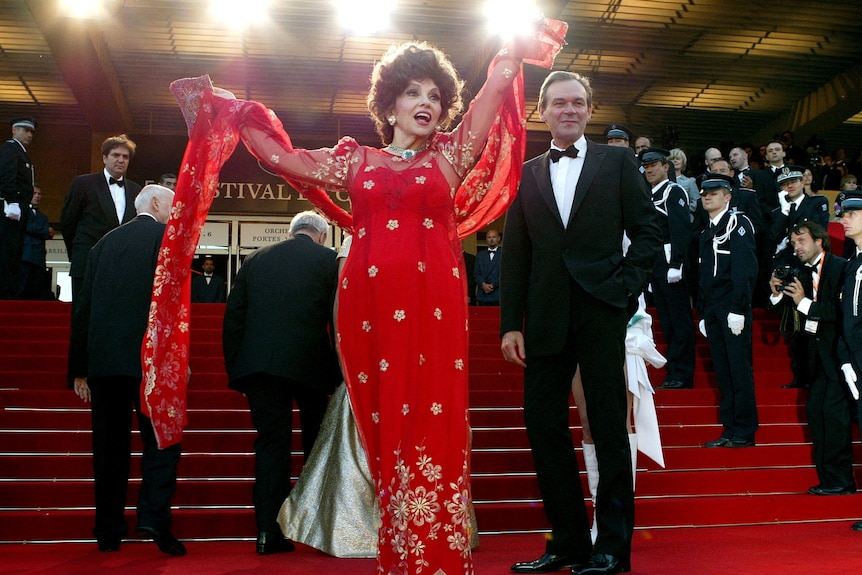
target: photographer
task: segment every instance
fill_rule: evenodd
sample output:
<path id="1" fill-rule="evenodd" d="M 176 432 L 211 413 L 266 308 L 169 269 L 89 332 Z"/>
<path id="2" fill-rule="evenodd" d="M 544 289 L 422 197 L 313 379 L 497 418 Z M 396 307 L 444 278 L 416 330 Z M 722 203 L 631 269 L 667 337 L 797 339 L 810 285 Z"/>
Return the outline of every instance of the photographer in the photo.
<path id="1" fill-rule="evenodd" d="M 842 381 L 837 355 L 837 331 L 839 296 L 842 287 L 841 280 L 846 261 L 830 253 L 828 232 L 815 222 L 805 221 L 794 226 L 789 233 L 790 246 L 799 262 L 798 268 L 777 267 L 770 280 L 770 304 L 792 321 L 795 331 L 792 335 L 791 353 L 799 353 L 796 369 L 803 371 L 810 390 L 806 406 L 809 427 L 814 448 L 814 462 L 820 483 L 807 490 L 811 495 L 835 495 L 852 494 L 856 492 L 852 468 L 850 403 Z"/>

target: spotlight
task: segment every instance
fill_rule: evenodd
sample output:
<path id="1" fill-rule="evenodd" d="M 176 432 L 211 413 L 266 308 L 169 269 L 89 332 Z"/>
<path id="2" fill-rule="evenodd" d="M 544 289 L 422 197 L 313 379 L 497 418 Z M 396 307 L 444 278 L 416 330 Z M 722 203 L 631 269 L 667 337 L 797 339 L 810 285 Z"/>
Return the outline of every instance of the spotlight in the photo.
<path id="1" fill-rule="evenodd" d="M 241 3 L 236 0 L 210 0 L 210 6 L 209 10 L 212 17 L 217 21 L 236 29 L 242 29 L 258 22 L 262 22 L 267 20 L 270 0 L 243 0 Z"/>
<path id="2" fill-rule="evenodd" d="M 509 38 L 513 36 L 532 32 L 534 22 L 542 15 L 532 0 L 487 0 L 484 7 L 484 12 L 487 19 L 487 26 L 491 33 L 499 35 L 503 38 Z"/>
<path id="3" fill-rule="evenodd" d="M 333 5 L 340 25 L 355 35 L 370 35 L 386 29 L 390 26 L 390 19 L 395 7 L 395 0 L 333 0 Z"/>

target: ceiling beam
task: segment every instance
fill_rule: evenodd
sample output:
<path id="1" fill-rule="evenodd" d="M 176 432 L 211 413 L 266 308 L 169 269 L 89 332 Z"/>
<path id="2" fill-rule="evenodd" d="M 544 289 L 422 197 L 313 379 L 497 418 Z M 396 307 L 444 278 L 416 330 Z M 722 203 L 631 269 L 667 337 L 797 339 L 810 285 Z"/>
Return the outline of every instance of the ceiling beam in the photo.
<path id="1" fill-rule="evenodd" d="M 36 23 L 39 27 L 58 67 L 77 102 L 84 117 L 95 133 L 124 132 L 132 131 L 134 127 L 133 118 L 106 45 L 98 26 L 92 21 L 69 18 L 58 13 L 57 3 L 43 0 L 25 0 Z"/>

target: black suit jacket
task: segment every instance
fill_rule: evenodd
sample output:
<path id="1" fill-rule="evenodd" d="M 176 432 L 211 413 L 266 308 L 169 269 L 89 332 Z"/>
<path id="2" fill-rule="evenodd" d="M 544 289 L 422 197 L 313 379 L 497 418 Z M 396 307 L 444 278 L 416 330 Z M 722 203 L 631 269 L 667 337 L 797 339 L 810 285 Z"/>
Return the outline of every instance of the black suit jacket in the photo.
<path id="1" fill-rule="evenodd" d="M 203 274 L 196 275 L 192 278 L 191 293 L 191 303 L 225 303 L 226 295 L 225 279 L 214 273 L 208 285 Z"/>
<path id="2" fill-rule="evenodd" d="M 831 374 L 837 374 L 839 370 L 837 355 L 837 340 L 839 328 L 840 306 L 840 297 L 847 261 L 842 258 L 825 251 L 820 275 L 817 300 L 812 303 L 808 315 L 800 314 L 801 323 L 800 332 L 808 338 L 809 356 L 815 353 L 819 356 L 823 369 L 829 370 Z M 803 278 L 806 295 L 810 298 L 814 292 L 810 276 Z M 805 330 L 806 320 L 817 321 L 817 332 L 813 334 Z M 796 306 L 787 296 L 781 300 L 785 305 Z"/>
<path id="3" fill-rule="evenodd" d="M 570 277 L 592 296 L 614 307 L 623 308 L 642 291 L 661 249 L 658 215 L 651 201 L 648 187 L 629 149 L 588 142 L 587 154 L 576 189 L 568 226 L 564 228 L 553 193 L 548 152 L 525 163 L 519 192 L 507 213 L 505 231 L 506 244 L 501 263 L 501 334 L 511 331 L 523 331 L 527 353 L 533 355 L 555 355 L 563 350 L 568 336 L 571 302 L 565 279 Z M 630 237 L 631 245 L 625 258 L 622 251 L 623 231 Z"/>
<path id="4" fill-rule="evenodd" d="M 60 225 L 71 265 L 70 276 L 74 278 L 84 278 L 89 250 L 109 231 L 135 218 L 134 200 L 141 189 L 140 185 L 125 178 L 125 188 L 126 205 L 122 223 L 118 221 L 115 207 L 103 171 L 79 176 L 74 178 L 66 195 L 61 215 Z"/>
<path id="5" fill-rule="evenodd" d="M 70 377 L 108 377 L 115 376 L 142 377 L 141 360 L 141 346 L 147 325 L 155 270 L 165 225 L 146 215 L 142 215 L 106 234 L 90 251 L 87 269 L 78 303 L 73 310 L 69 365 Z"/>
<path id="6" fill-rule="evenodd" d="M 0 199 L 4 199 L 9 203 L 18 203 L 23 214 L 24 210 L 28 209 L 33 192 L 33 166 L 23 146 L 17 140 L 11 139 L 0 145 Z"/>
<path id="7" fill-rule="evenodd" d="M 500 265 L 503 251 L 501 247 L 497 247 L 493 261 L 490 256 L 491 252 L 487 250 L 482 250 L 477 253 L 475 260 L 474 276 L 476 289 L 476 300 L 482 302 L 492 302 L 499 301 L 500 271 Z M 488 283 L 494 285 L 494 290 L 487 295 L 482 288 L 482 283 Z"/>
<path id="8" fill-rule="evenodd" d="M 228 299 L 223 324 L 223 351 L 231 388 L 243 391 L 245 377 L 257 373 L 265 373 L 290 379 L 315 390 L 330 392 L 341 379 L 333 344 L 332 313 L 338 277 L 335 251 L 314 243 L 310 237 L 300 233 L 294 238 L 257 250 L 246 259 L 239 271 Z"/>
<path id="9" fill-rule="evenodd" d="M 791 216 L 782 213 L 780 207 L 772 211 L 771 218 L 771 227 L 769 235 L 769 239 L 772 245 L 777 247 L 788 234 L 790 229 L 796 224 L 806 220 L 815 222 L 828 230 L 829 216 L 827 197 L 820 195 L 813 196 L 804 196 L 798 207 Z M 788 246 L 776 257 L 789 264 L 794 264 L 792 251 Z"/>

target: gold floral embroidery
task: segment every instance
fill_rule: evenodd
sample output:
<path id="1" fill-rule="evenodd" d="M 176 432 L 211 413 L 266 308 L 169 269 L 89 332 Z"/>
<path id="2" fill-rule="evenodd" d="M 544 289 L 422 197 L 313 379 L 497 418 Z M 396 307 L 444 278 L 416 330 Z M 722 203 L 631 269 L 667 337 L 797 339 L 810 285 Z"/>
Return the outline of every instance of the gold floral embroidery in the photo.
<path id="1" fill-rule="evenodd" d="M 276 154 L 274 154 L 270 156 L 271 163 L 278 164 L 280 160 L 280 156 Z"/>
<path id="2" fill-rule="evenodd" d="M 434 315 L 437 320 L 441 320 L 442 318 L 442 310 L 439 308 L 435 308 L 434 313 Z"/>
<path id="3" fill-rule="evenodd" d="M 375 423 L 379 423 L 379 412 L 372 412 L 371 417 L 373 422 Z"/>
<path id="4" fill-rule="evenodd" d="M 362 328 L 366 333 L 370 331 L 371 329 L 371 325 L 370 321 L 365 320 L 362 324 Z"/>
<path id="5" fill-rule="evenodd" d="M 387 360 L 383 359 L 379 362 L 379 365 L 380 371 L 385 372 L 389 369 L 389 364 Z"/>
<path id="6" fill-rule="evenodd" d="M 436 402 L 434 402 L 431 407 L 431 412 L 435 415 L 439 415 L 443 410 L 442 405 Z"/>
<path id="7" fill-rule="evenodd" d="M 345 277 L 342 281 L 342 287 L 343 289 L 347 289 L 348 285 L 348 279 L 346 278 Z"/>
<path id="8" fill-rule="evenodd" d="M 361 372 L 357 375 L 357 380 L 358 378 L 359 382 L 364 384 L 368 382 L 368 376 L 365 372 Z"/>
<path id="9" fill-rule="evenodd" d="M 509 68 L 504 68 L 502 72 L 503 76 L 507 79 L 511 78 L 514 72 Z"/>
<path id="10" fill-rule="evenodd" d="M 434 227 L 434 223 L 432 219 L 430 218 L 426 218 L 423 223 L 424 227 L 426 227 L 426 229 L 431 229 Z"/>
<path id="11" fill-rule="evenodd" d="M 425 262 L 420 261 L 419 263 L 418 261 L 418 268 L 419 272 L 423 272 L 423 274 L 426 270 L 426 266 Z"/>
<path id="12" fill-rule="evenodd" d="M 398 228 L 399 224 L 398 220 L 389 220 L 386 227 L 390 230 L 394 230 Z"/>
<path id="13" fill-rule="evenodd" d="M 357 234 L 359 238 L 363 238 L 366 234 L 366 229 L 363 227 L 358 230 Z"/>
<path id="14" fill-rule="evenodd" d="M 405 403 L 406 404 L 403 404 L 401 412 L 402 412 L 402 415 L 407 415 L 409 412 L 409 405 Z"/>
<path id="15" fill-rule="evenodd" d="M 376 266 L 372 265 L 372 266 L 368 268 L 368 273 L 369 277 L 374 278 L 377 274 L 379 270 Z"/>
<path id="16" fill-rule="evenodd" d="M 463 370 L 464 368 L 464 363 L 463 359 L 456 359 L 455 362 L 455 368 L 458 370 Z"/>
<path id="17" fill-rule="evenodd" d="M 415 178 L 415 182 L 418 184 L 425 184 L 426 180 L 426 177 L 424 176 L 418 176 Z"/>
<path id="18" fill-rule="evenodd" d="M 371 189 L 375 186 L 375 182 L 372 180 L 366 180 L 363 184 L 363 188 L 367 190 Z"/>
<path id="19" fill-rule="evenodd" d="M 395 320 L 399 322 L 403 321 L 406 317 L 405 311 L 403 310 L 396 310 L 393 316 Z"/>
<path id="20" fill-rule="evenodd" d="M 424 364 L 426 360 L 424 356 L 424 354 L 420 354 L 419 357 L 419 362 L 420 366 Z"/>
<path id="21" fill-rule="evenodd" d="M 453 267 L 452 270 L 453 276 L 456 278 L 460 278 L 460 274 L 459 269 L 458 267 Z"/>

